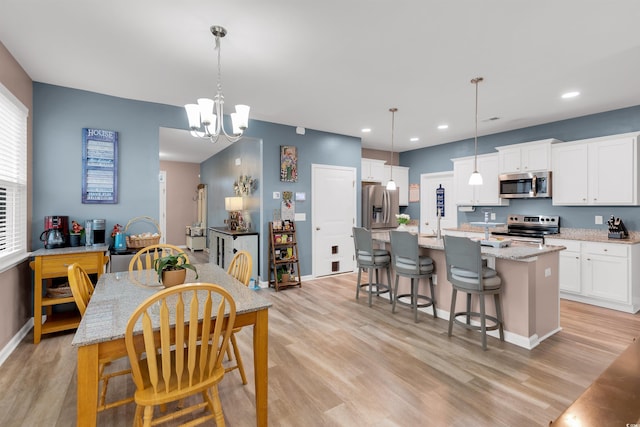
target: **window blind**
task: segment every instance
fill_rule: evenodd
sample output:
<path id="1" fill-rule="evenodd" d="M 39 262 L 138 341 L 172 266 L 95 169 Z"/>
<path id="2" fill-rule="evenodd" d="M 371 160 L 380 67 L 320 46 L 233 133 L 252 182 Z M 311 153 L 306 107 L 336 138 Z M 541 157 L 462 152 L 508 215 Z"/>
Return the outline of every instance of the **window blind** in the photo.
<path id="1" fill-rule="evenodd" d="M 0 84 L 0 245 L 0 271 L 9 267 L 17 261 L 26 256 L 27 250 L 27 124 L 28 110 L 4 85 Z"/>

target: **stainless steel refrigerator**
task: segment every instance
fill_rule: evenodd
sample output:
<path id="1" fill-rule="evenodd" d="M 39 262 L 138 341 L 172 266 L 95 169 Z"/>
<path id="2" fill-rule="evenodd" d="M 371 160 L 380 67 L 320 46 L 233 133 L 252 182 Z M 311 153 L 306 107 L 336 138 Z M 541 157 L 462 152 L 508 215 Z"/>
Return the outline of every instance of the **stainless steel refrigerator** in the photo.
<path id="1" fill-rule="evenodd" d="M 368 229 L 397 228 L 398 224 L 396 216 L 399 212 L 399 194 L 398 190 L 387 190 L 385 186 L 379 185 L 363 185 L 362 190 L 362 226 Z"/>

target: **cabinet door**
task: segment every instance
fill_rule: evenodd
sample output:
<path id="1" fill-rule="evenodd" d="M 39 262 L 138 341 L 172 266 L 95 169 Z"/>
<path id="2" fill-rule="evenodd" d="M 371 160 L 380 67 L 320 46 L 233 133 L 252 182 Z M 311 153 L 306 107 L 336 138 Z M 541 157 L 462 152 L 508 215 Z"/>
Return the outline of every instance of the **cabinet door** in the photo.
<path id="1" fill-rule="evenodd" d="M 506 199 L 504 200 L 499 198 L 499 185 L 498 181 L 499 169 L 499 160 L 497 152 L 496 154 L 487 155 L 478 157 L 478 169 L 483 178 L 483 185 L 475 187 L 477 205 L 487 206 L 498 205 L 508 205 L 509 201 Z"/>
<path id="2" fill-rule="evenodd" d="M 588 148 L 587 144 L 573 144 L 569 145 L 561 144 L 555 144 L 552 148 L 552 161 L 553 165 L 552 186 L 552 205 L 586 205 L 588 202 Z"/>
<path id="3" fill-rule="evenodd" d="M 475 194 L 474 187 L 468 184 L 468 180 L 474 169 L 474 159 L 456 159 L 454 162 L 454 188 L 456 204 L 459 205 L 475 205 Z"/>
<path id="4" fill-rule="evenodd" d="M 544 170 L 549 170 L 551 167 L 550 160 L 551 152 L 549 143 L 544 143 L 546 144 L 531 145 L 522 148 L 521 157 L 521 163 L 522 171 L 526 172 Z"/>
<path id="5" fill-rule="evenodd" d="M 521 172 L 521 148 L 510 148 L 508 149 L 500 149 L 499 153 L 500 173 L 506 173 Z"/>
<path id="6" fill-rule="evenodd" d="M 589 295 L 602 299 L 625 303 L 629 303 L 629 286 L 628 259 L 624 257 L 607 256 L 599 254 L 586 253 L 584 257 L 583 270 L 585 279 L 585 293 Z"/>
<path id="7" fill-rule="evenodd" d="M 559 252 L 559 287 L 561 291 L 581 294 L 581 259 L 580 252 L 568 251 L 567 250 Z"/>
<path id="8" fill-rule="evenodd" d="M 400 206 L 409 206 L 409 168 L 402 166 L 393 166 L 393 178 L 398 188 L 399 194 L 398 192 L 399 198 L 398 199 Z M 385 169 L 391 167 L 389 166 L 385 166 Z"/>
<path id="9" fill-rule="evenodd" d="M 635 196 L 636 186 L 635 163 L 634 159 L 635 155 L 634 138 L 625 138 L 589 143 L 589 203 L 596 205 L 632 205 L 638 203 Z"/>

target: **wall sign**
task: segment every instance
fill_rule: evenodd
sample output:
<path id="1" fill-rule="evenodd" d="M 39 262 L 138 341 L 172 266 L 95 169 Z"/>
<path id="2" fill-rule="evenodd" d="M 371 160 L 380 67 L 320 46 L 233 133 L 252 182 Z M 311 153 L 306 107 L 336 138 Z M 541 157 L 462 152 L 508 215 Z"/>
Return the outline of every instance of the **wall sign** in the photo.
<path id="1" fill-rule="evenodd" d="M 445 217 L 445 190 L 442 186 L 442 184 L 439 184 L 439 186 L 436 190 L 436 215 L 437 217 L 439 211 L 441 217 Z"/>
<path id="2" fill-rule="evenodd" d="M 82 203 L 89 204 L 118 204 L 117 172 L 118 152 L 118 133 L 114 131 L 89 128 L 82 128 Z"/>

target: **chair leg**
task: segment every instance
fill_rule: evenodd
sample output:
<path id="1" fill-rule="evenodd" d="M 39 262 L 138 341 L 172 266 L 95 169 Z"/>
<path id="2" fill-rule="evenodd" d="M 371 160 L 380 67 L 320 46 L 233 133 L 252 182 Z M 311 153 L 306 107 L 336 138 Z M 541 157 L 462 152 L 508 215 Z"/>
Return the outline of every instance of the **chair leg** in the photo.
<path id="1" fill-rule="evenodd" d="M 395 276 L 395 286 L 394 293 L 395 297 L 393 298 L 392 309 L 392 313 L 395 313 L 396 309 L 396 305 L 398 292 L 399 282 L 399 276 L 397 273 Z"/>
<path id="2" fill-rule="evenodd" d="M 480 302 L 479 300 L 480 306 L 480 318 L 481 324 L 482 344 L 483 350 L 487 350 L 487 345 L 486 322 L 485 299 L 485 295 L 480 295 Z"/>
<path id="3" fill-rule="evenodd" d="M 369 280 L 368 284 L 369 294 L 368 299 L 368 303 L 369 307 L 372 307 L 372 282 L 373 270 L 372 268 L 368 268 L 368 280 Z"/>
<path id="4" fill-rule="evenodd" d="M 356 291 L 356 299 L 359 299 L 359 295 L 361 282 L 361 278 L 362 268 L 358 266 L 357 286 Z"/>
<path id="5" fill-rule="evenodd" d="M 233 351 L 235 358 L 236 364 L 240 374 L 243 385 L 247 385 L 247 381 L 244 369 L 243 364 L 242 358 L 238 347 L 236 338 L 235 333 L 232 333 L 230 338 L 231 346 L 233 347 Z"/>
<path id="6" fill-rule="evenodd" d="M 448 330 L 448 336 L 451 337 L 452 335 L 452 329 L 454 321 L 455 315 L 455 310 L 457 294 L 457 290 L 453 287 L 451 301 L 450 316 Z"/>
<path id="7" fill-rule="evenodd" d="M 436 302 L 435 289 L 433 281 L 433 277 L 431 274 L 428 278 L 430 286 L 431 295 L 432 301 L 432 306 L 434 319 L 437 318 L 436 306 Z"/>
<path id="8" fill-rule="evenodd" d="M 472 295 L 469 293 L 467 293 L 467 299 L 466 314 L 467 312 L 466 318 L 467 324 L 470 324 L 471 318 L 470 314 L 471 312 L 471 299 Z"/>
<path id="9" fill-rule="evenodd" d="M 411 278 L 411 301 L 412 307 L 414 314 L 414 322 L 418 324 L 418 289 L 420 280 L 418 279 Z"/>
<path id="10" fill-rule="evenodd" d="M 387 272 L 388 286 L 390 298 L 390 303 L 391 305 L 394 301 L 394 296 L 393 287 L 391 279 L 391 271 L 390 273 L 391 267 L 389 266 L 386 268 Z"/>
<path id="11" fill-rule="evenodd" d="M 496 316 L 498 320 L 499 324 L 499 332 L 500 340 L 504 342 L 504 337 L 503 320 L 502 315 L 501 298 L 499 293 L 495 293 L 497 294 L 494 294 L 494 298 L 496 309 Z"/>

